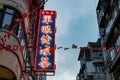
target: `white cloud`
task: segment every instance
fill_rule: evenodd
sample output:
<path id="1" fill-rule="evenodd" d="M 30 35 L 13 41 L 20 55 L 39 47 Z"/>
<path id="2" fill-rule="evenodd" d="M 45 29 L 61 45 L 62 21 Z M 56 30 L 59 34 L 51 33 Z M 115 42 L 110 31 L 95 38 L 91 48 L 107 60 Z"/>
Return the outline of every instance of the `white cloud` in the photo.
<path id="1" fill-rule="evenodd" d="M 56 23 L 57 21 L 56 27 L 57 25 L 57 33 L 56 38 L 57 36 L 57 42 L 59 41 L 60 43 L 56 43 L 60 45 L 61 46 L 62 44 L 63 46 L 65 42 L 63 41 L 61 42 L 60 42 L 62 38 L 63 38 L 64 35 L 68 35 L 67 33 L 69 32 L 71 23 L 71 20 L 78 20 L 81 19 L 81 17 L 88 17 L 89 14 L 94 13 L 95 15 L 95 12 L 97 0 L 49 0 L 47 4 L 44 6 L 46 6 L 45 9 L 49 9 L 56 10 L 57 12 L 57 19 Z M 55 76 L 50 77 L 49 76 L 47 80 L 76 80 L 76 77 L 79 70 L 79 61 L 77 61 L 79 50 L 73 51 L 75 50 L 66 50 L 68 51 L 61 50 L 57 50 L 56 53 L 56 61 L 57 67 Z M 73 39 L 71 38 L 68 38 L 69 41 L 71 39 L 73 42 Z M 77 24 L 76 25 L 80 23 L 77 21 Z M 86 43 L 84 42 L 88 40 L 86 40 L 82 43 Z M 75 32 L 78 33 L 80 32 Z M 93 16 L 95 16 L 94 14 Z M 95 27 L 97 27 L 96 25 Z M 70 33 L 69 35 L 71 35 Z M 76 36 L 78 36 L 77 34 Z"/>
<path id="2" fill-rule="evenodd" d="M 74 11 L 74 6 L 76 2 L 71 0 L 56 0 L 54 1 L 48 1 L 48 3 L 46 3 L 46 5 L 45 9 L 50 9 L 58 11 L 57 12 L 57 20 L 56 23 L 57 21 L 56 27 L 57 25 L 57 36 L 60 36 L 65 34 L 69 28 L 68 24 L 72 16 L 71 17 L 72 11 L 73 9 Z"/>
<path id="3" fill-rule="evenodd" d="M 79 62 L 77 61 L 78 55 L 78 53 L 79 49 L 76 54 L 74 51 L 75 50 L 68 50 L 64 51 L 64 54 L 62 50 L 57 50 L 56 53 L 56 61 L 57 65 L 56 68 L 56 72 L 55 76 L 46 77 L 49 78 L 46 80 L 75 80 L 76 78 L 77 72 L 78 74 L 79 66 Z"/>
<path id="4" fill-rule="evenodd" d="M 88 1 L 84 0 L 77 0 L 76 3 L 73 14 L 74 16 L 74 18 L 83 17 L 84 15 L 84 17 L 89 14 L 95 14 L 96 12 L 96 6 L 94 5 L 96 5 L 98 1 L 96 0 L 86 0 Z"/>
<path id="5" fill-rule="evenodd" d="M 96 0 L 86 0 L 88 1 L 84 0 L 75 0 L 77 1 L 69 0 L 54 0 L 50 1 L 50 0 L 46 3 L 45 8 L 45 9 L 49 9 L 56 10 L 57 12 L 57 17 L 58 15 L 56 23 L 58 24 L 56 24 L 57 28 L 57 36 L 61 36 L 67 33 L 69 29 L 69 21 L 74 18 L 78 18 L 84 16 L 84 17 L 88 14 L 90 13 L 88 12 L 95 12 L 95 8 L 94 10 L 92 9 L 96 3 L 98 1 Z"/>

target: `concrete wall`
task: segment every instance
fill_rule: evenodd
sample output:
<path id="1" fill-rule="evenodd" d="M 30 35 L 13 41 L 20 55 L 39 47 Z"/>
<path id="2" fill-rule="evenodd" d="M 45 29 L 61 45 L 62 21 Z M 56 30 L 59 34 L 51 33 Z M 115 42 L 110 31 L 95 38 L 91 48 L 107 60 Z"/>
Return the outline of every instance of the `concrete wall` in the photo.
<path id="1" fill-rule="evenodd" d="M 24 13 L 29 13 L 30 0 L 0 0 L 0 6 L 5 5 L 10 6 L 14 8 L 20 12 L 21 14 Z M 29 29 L 29 17 L 25 17 L 27 18 L 24 18 L 24 24 L 25 22 L 24 26 L 25 24 L 26 34 Z"/>
<path id="2" fill-rule="evenodd" d="M 6 48 L 6 44 L 7 46 L 8 44 L 12 46 L 10 51 L 9 49 L 8 51 L 4 48 L 3 47 L 0 51 L 0 65 L 4 66 L 8 68 L 14 72 L 18 80 L 20 80 L 20 78 L 22 75 L 22 70 L 25 70 L 25 65 L 24 58 L 22 53 L 19 49 L 15 51 L 13 50 L 11 49 L 13 49 L 13 45 L 18 45 L 19 48 L 20 46 L 20 44 L 16 36 L 12 34 L 11 35 L 8 39 L 7 33 L 8 35 L 8 32 L 3 30 L 0 30 L 0 39 L 2 39 L 2 37 Z M 6 36 L 6 37 L 3 36 L 7 35 Z M 2 42 L 1 40 L 0 42 Z"/>
<path id="3" fill-rule="evenodd" d="M 88 61 L 90 62 L 86 62 L 87 72 L 95 72 L 95 69 L 93 64 L 92 61 Z"/>

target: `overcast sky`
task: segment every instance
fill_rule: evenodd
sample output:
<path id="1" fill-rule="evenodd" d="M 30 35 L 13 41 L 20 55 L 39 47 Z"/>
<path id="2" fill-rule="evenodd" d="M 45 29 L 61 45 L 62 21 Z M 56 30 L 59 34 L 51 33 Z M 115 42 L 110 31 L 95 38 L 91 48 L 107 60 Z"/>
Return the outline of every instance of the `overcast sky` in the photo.
<path id="1" fill-rule="evenodd" d="M 79 53 L 80 49 L 72 49 L 71 47 L 73 43 L 74 44 L 75 44 L 79 47 L 87 46 L 87 43 L 90 42 L 96 42 L 99 36 L 98 29 L 96 13 L 96 8 L 98 1 L 99 0 L 48 0 L 48 1 L 45 5 L 45 10 L 56 10 L 57 14 L 56 24 L 57 30 L 56 37 L 56 41 L 57 47 L 61 46 L 70 48 L 70 49 L 66 50 L 62 49 L 57 49 L 56 52 L 56 66 L 57 64 L 55 76 L 53 76 L 47 77 L 47 80 L 76 80 L 76 76 L 79 71 L 80 67 L 80 62 L 77 60 L 78 58 Z"/>

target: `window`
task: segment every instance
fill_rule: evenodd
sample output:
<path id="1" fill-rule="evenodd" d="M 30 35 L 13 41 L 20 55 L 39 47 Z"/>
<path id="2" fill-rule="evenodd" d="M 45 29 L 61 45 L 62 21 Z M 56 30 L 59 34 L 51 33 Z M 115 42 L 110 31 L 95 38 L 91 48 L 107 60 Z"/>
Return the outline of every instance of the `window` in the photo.
<path id="1" fill-rule="evenodd" d="M 117 14 L 117 10 L 118 9 L 114 8 L 111 13 L 111 15 L 109 15 L 109 19 L 106 27 L 106 33 L 108 34 L 110 31 L 115 20 L 118 13 Z"/>
<path id="2" fill-rule="evenodd" d="M 115 43 L 114 44 L 114 45 L 116 48 L 120 46 L 120 37 L 119 35 Z M 116 50 L 116 53 L 120 52 L 117 48 Z"/>
<path id="3" fill-rule="evenodd" d="M 18 35 L 19 40 L 21 41 L 24 35 L 23 29 L 22 28 L 22 24 L 19 24 Z"/>
<path id="4" fill-rule="evenodd" d="M 102 53 L 100 52 L 93 52 L 92 55 L 93 58 L 98 58 L 102 57 Z"/>
<path id="5" fill-rule="evenodd" d="M 10 31 L 13 29 L 13 25 L 14 27 L 16 25 L 16 26 L 13 31 L 13 34 L 14 32 L 17 36 L 18 32 L 18 29 L 19 23 L 16 24 L 15 22 L 14 21 L 15 18 L 19 18 L 20 17 L 19 13 L 15 10 L 11 8 L 5 7 L 3 7 L 0 11 L 0 28 L 3 29 Z"/>
<path id="6" fill-rule="evenodd" d="M 18 36 L 19 41 L 21 44 L 19 45 L 26 46 L 25 38 L 23 25 L 22 21 L 21 23 L 15 22 L 13 21 L 16 19 L 21 18 L 21 16 L 19 12 L 15 9 L 4 5 L 0 5 L 0 29 L 5 29 L 3 30 L 11 31 L 13 28 L 13 33 L 16 34 L 17 38 Z M 22 53 L 23 53 L 24 59 L 26 59 L 27 55 L 27 48 L 25 47 Z"/>
<path id="7" fill-rule="evenodd" d="M 120 0 L 118 0 L 118 6 L 120 10 Z"/>
<path id="8" fill-rule="evenodd" d="M 111 50 L 110 53 L 110 54 L 112 61 L 115 57 L 117 53 L 115 50 Z"/>
<path id="9" fill-rule="evenodd" d="M 107 3 L 108 2 L 102 2 L 102 4 L 100 6 L 100 11 L 105 12 L 105 10 L 107 6 L 106 7 Z"/>
<path id="10" fill-rule="evenodd" d="M 17 36 L 19 40 L 20 41 L 22 46 L 26 46 L 26 44 L 24 34 L 21 22 L 18 27 L 19 28 L 18 31 L 18 35 Z M 24 58 L 26 61 L 27 55 L 27 48 L 25 47 L 22 53 L 23 53 Z"/>
<path id="11" fill-rule="evenodd" d="M 25 61 L 27 56 L 27 51 L 26 46 L 23 51 L 23 54 Z M 25 46 L 25 40 L 23 38 L 21 41 L 21 45 L 24 46 Z"/>
<path id="12" fill-rule="evenodd" d="M 115 46 L 120 46 L 120 36 L 119 36 L 115 44 Z"/>
<path id="13" fill-rule="evenodd" d="M 3 18 L 1 28 L 3 29 L 10 30 L 10 26 L 11 26 L 14 15 L 14 10 L 7 8 L 5 8 L 3 12 Z"/>
<path id="14" fill-rule="evenodd" d="M 100 71 L 100 73 L 103 72 L 105 71 L 103 70 L 105 70 L 103 66 L 95 66 L 95 72 L 99 73 Z"/>

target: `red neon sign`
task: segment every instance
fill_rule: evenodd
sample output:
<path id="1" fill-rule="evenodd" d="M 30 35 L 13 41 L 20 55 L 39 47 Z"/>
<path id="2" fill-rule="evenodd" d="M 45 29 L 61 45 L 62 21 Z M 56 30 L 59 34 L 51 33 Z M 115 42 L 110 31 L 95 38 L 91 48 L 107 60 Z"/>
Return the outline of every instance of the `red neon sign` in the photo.
<path id="1" fill-rule="evenodd" d="M 40 13 L 40 15 L 38 29 L 38 36 L 36 46 L 38 46 L 41 48 L 37 48 L 36 51 L 36 55 L 34 69 L 36 71 L 43 71 L 47 72 L 51 71 L 55 71 L 55 32 L 56 34 L 55 30 L 56 32 L 55 28 L 56 29 L 55 27 L 56 13 L 55 11 L 47 10 L 41 10 Z"/>

